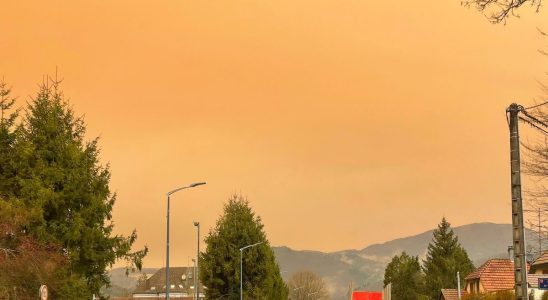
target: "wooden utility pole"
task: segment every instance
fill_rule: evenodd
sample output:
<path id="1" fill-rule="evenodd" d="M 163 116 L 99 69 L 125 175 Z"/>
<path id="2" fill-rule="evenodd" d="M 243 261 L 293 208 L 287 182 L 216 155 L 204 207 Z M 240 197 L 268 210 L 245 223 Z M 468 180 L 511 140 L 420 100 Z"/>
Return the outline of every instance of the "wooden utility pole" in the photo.
<path id="1" fill-rule="evenodd" d="M 512 232 L 513 238 L 514 260 L 515 294 L 517 300 L 527 300 L 528 295 L 527 276 L 527 268 L 525 244 L 524 231 L 524 224 L 521 187 L 519 136 L 518 125 L 519 118 L 518 113 L 523 110 L 523 107 L 513 102 L 507 109 L 507 113 L 509 117 L 510 137 L 511 176 L 512 215 Z"/>

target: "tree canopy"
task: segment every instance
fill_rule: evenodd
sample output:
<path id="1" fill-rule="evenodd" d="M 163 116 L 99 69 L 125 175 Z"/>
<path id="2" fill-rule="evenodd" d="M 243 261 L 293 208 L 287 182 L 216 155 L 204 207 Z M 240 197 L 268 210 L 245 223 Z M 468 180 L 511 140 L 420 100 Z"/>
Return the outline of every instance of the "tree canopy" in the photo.
<path id="1" fill-rule="evenodd" d="M 279 267 L 275 260 L 275 257 L 265 234 L 261 218 L 254 213 L 246 199 L 239 195 L 233 195 L 224 206 L 224 213 L 217 222 L 215 227 L 211 229 L 205 240 L 207 247 L 205 252 L 200 254 L 200 280 L 207 288 L 205 292 L 208 299 L 217 299 L 223 297 L 227 299 L 239 299 L 240 287 L 240 276 L 243 276 L 243 290 L 244 299 L 286 299 L 288 291 L 286 286 L 281 277 Z M 250 247 L 241 253 L 240 248 L 257 243 L 262 243 L 254 247 Z M 243 262 L 243 274 L 240 274 L 240 254 L 242 254 Z"/>
<path id="2" fill-rule="evenodd" d="M 423 262 L 423 268 L 425 275 L 425 291 L 431 299 L 435 299 L 439 295 L 441 288 L 457 288 L 457 272 L 460 272 L 461 284 L 462 288 L 464 285 L 464 279 L 468 274 L 474 270 L 474 266 L 465 249 L 461 246 L 448 221 L 444 217 L 433 234 L 433 239 L 428 245 L 426 258 Z"/>
<path id="3" fill-rule="evenodd" d="M 385 288 L 388 284 L 392 284 L 392 295 L 394 299 L 409 300 L 414 300 L 419 299 L 424 288 L 424 278 L 419 261 L 418 256 L 410 256 L 405 252 L 403 252 L 399 255 L 395 255 L 385 269 L 384 278 L 384 284 Z"/>
<path id="4" fill-rule="evenodd" d="M 67 269 L 74 276 L 80 276 L 89 294 L 85 297 L 91 297 L 91 292 L 99 296 L 101 287 L 108 285 L 109 279 L 106 269 L 119 259 L 125 259 L 130 266 L 141 267 L 142 258 L 147 254 L 147 248 L 133 252 L 131 248 L 137 237 L 135 231 L 129 236 L 113 235 L 112 210 L 117 196 L 109 188 L 110 174 L 109 167 L 100 164 L 98 140 L 85 141 L 85 123 L 81 117 L 77 117 L 59 89 L 59 82 L 49 80 L 40 86 L 38 93 L 27 105 L 24 116 L 17 122 L 17 113 L 7 114 L 14 104 L 5 83 L 0 84 L 0 107 L 2 111 L 0 136 L 0 198 L 16 206 L 23 207 L 27 212 L 27 221 L 24 225 L 24 230 L 40 243 L 56 245 L 60 254 L 66 259 Z M 59 298 L 68 299 L 81 299 L 80 295 L 70 296 L 71 292 L 67 290 Z"/>

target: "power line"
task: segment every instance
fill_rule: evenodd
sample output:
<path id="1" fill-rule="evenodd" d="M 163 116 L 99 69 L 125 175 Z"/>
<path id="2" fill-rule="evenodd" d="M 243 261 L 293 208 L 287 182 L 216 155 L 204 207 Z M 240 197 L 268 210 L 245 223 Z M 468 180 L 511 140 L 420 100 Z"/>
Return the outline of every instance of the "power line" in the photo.
<path id="1" fill-rule="evenodd" d="M 525 111 L 522 111 L 523 114 L 528 117 L 533 121 L 538 124 L 546 128 L 548 128 L 548 124 L 545 123 L 532 115 Z"/>
<path id="2" fill-rule="evenodd" d="M 547 101 L 545 102 L 544 102 L 540 104 L 525 108 L 522 109 L 526 110 L 536 108 L 542 106 L 546 104 L 548 104 L 548 101 Z"/>
<path id="3" fill-rule="evenodd" d="M 520 116 L 519 115 L 519 119 L 524 122 L 528 124 L 532 127 L 538 130 L 547 135 L 548 135 L 548 131 L 538 126 L 532 121 L 527 119 Z"/>

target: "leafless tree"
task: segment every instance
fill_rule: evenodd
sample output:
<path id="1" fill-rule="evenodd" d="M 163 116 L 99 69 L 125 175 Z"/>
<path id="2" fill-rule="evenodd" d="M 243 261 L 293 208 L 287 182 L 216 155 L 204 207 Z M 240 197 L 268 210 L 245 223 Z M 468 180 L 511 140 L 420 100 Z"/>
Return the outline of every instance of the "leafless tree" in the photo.
<path id="1" fill-rule="evenodd" d="M 294 274 L 290 279 L 288 284 L 289 290 L 289 299 L 294 300 L 325 300 L 329 299 L 329 293 L 326 284 L 324 280 L 314 273 L 309 271 L 302 271 Z"/>
<path id="2" fill-rule="evenodd" d="M 524 171 L 530 178 L 534 185 L 527 188 L 525 196 L 526 204 L 525 214 L 526 226 L 533 232 L 528 237 L 528 252 L 533 256 L 537 256 L 547 250 L 548 238 L 547 214 L 548 212 L 548 189 L 545 182 L 548 178 L 548 134 L 543 134 L 542 137 L 533 141 L 527 141 L 522 143 L 524 156 L 522 162 Z M 540 122 L 536 124 L 541 127 L 543 123 L 548 124 L 548 105 L 541 104 L 527 113 Z M 548 94 L 548 88 L 543 86 L 544 91 Z"/>
<path id="3" fill-rule="evenodd" d="M 487 16 L 491 22 L 498 23 L 505 22 L 509 16 L 518 16 L 517 9 L 521 7 L 526 4 L 530 4 L 538 12 L 540 9 L 542 4 L 542 0 L 462 0 L 461 3 L 466 6 L 471 6 L 475 7 Z"/>

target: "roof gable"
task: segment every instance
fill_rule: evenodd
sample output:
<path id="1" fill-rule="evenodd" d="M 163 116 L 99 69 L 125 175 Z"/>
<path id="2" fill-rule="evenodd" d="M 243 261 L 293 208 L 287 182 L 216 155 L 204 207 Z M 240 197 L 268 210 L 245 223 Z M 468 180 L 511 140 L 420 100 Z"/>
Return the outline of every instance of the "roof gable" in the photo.
<path id="1" fill-rule="evenodd" d="M 504 290 L 510 290 L 514 288 L 514 263 L 508 259 L 490 259 L 477 269 L 466 277 L 466 280 L 479 279 L 485 291 L 488 292 Z"/>
<path id="2" fill-rule="evenodd" d="M 548 264 L 548 251 L 545 251 L 542 255 L 533 262 L 531 267 L 532 269 L 536 269 L 542 265 Z"/>
<path id="3" fill-rule="evenodd" d="M 195 293 L 194 280 L 195 280 L 194 273 L 194 268 L 190 267 L 170 267 L 170 292 L 179 292 L 191 294 Z M 164 293 L 166 290 L 165 281 L 166 283 L 166 267 L 160 269 L 152 276 L 144 282 L 138 285 L 133 294 L 150 294 Z M 203 286 L 201 284 L 199 289 L 203 290 Z"/>
<path id="4" fill-rule="evenodd" d="M 440 299 L 447 300 L 458 300 L 458 290 L 456 289 L 442 289 L 441 292 Z M 463 296 L 467 294 L 465 290 L 461 290 L 461 295 Z"/>
<path id="5" fill-rule="evenodd" d="M 479 279 L 481 284 L 486 292 L 493 292 L 497 291 L 510 290 L 514 289 L 515 280 L 514 275 L 514 262 L 508 259 L 490 259 L 465 278 L 466 281 L 477 279 Z M 528 270 L 530 266 L 528 263 Z"/>

